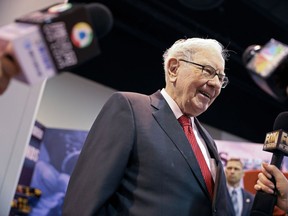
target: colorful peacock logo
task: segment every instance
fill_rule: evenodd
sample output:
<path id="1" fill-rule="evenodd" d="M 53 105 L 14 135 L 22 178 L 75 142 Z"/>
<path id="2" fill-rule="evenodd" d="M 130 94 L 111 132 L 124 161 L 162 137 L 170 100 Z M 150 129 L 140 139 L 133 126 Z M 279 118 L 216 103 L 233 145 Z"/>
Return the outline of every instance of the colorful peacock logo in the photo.
<path id="1" fill-rule="evenodd" d="M 72 29 L 71 36 L 72 43 L 77 47 L 80 48 L 84 48 L 88 46 L 92 43 L 93 37 L 93 31 L 90 25 L 84 22 L 80 22 L 76 24 L 75 24 Z"/>

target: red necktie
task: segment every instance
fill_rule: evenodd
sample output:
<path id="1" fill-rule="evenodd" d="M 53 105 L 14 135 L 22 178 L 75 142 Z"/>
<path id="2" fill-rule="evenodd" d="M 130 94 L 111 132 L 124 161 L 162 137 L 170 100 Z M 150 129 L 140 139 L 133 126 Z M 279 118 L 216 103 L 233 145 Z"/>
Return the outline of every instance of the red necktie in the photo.
<path id="1" fill-rule="evenodd" d="M 211 198 L 212 200 L 214 187 L 214 182 L 210 171 L 208 167 L 204 157 L 200 148 L 196 140 L 195 136 L 193 132 L 190 118 L 184 115 L 182 115 L 178 120 L 182 127 L 191 145 L 193 151 L 196 157 L 202 173 L 207 188 Z"/>

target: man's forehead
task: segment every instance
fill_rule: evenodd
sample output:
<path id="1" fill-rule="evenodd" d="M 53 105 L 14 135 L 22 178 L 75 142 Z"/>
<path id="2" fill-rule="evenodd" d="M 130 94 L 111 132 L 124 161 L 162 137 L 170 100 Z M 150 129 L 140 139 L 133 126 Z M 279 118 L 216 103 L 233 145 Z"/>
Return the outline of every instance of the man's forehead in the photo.
<path id="1" fill-rule="evenodd" d="M 242 163 L 239 161 L 228 161 L 226 166 L 229 167 L 237 166 L 238 167 L 242 167 Z"/>

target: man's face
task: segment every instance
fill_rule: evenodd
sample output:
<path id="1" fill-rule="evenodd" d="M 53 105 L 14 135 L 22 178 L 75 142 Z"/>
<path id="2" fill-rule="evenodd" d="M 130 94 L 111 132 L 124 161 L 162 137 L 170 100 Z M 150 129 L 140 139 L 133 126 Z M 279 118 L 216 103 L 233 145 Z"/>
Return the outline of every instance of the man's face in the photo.
<path id="1" fill-rule="evenodd" d="M 238 186 L 239 183 L 244 174 L 243 168 L 241 162 L 237 161 L 228 161 L 228 162 L 225 169 L 226 178 L 229 185 L 234 186 Z"/>
<path id="2" fill-rule="evenodd" d="M 178 59 L 174 59 L 170 61 L 169 68 L 169 82 L 166 87 L 166 89 L 169 94 L 176 102 L 179 107 L 183 113 L 192 116 L 197 116 L 207 110 L 210 105 L 211 105 L 221 92 L 221 85 L 219 80 L 217 76 L 212 79 L 208 79 L 203 76 L 202 68 L 196 65 L 182 61 Z M 203 50 L 205 51 L 200 51 L 193 55 L 193 61 L 198 64 L 204 65 L 208 65 L 218 70 L 223 74 L 225 61 L 220 54 L 213 50 Z"/>

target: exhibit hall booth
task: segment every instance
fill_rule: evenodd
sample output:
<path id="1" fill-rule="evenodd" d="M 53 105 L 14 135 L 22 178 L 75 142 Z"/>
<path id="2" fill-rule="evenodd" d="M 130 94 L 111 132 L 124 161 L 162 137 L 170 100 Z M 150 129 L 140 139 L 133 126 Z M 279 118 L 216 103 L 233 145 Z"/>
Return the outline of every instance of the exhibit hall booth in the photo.
<path id="1" fill-rule="evenodd" d="M 0 144 L 1 148 L 0 155 L 1 160 L 0 167 L 0 216 L 8 216 L 17 185 L 21 174 L 26 154 L 28 154 L 29 145 L 32 135 L 35 131 L 35 122 L 39 122 L 47 128 L 56 129 L 63 129 L 73 131 L 88 131 L 104 103 L 115 90 L 104 86 L 86 79 L 77 76 L 70 73 L 63 73 L 58 76 L 54 77 L 47 81 L 32 86 L 28 86 L 18 81 L 13 80 L 6 93 L 0 97 L 0 105 L 1 109 L 0 116 Z"/>

